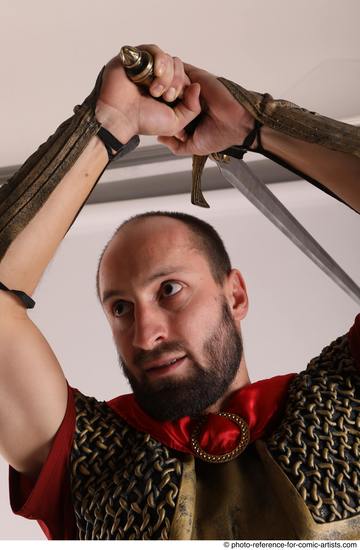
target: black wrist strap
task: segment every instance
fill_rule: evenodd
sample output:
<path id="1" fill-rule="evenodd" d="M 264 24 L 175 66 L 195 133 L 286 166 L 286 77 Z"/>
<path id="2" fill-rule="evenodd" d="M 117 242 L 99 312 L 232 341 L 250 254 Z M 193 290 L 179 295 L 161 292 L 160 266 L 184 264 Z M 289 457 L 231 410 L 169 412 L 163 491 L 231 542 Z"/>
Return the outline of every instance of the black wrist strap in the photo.
<path id="1" fill-rule="evenodd" d="M 116 158 L 119 158 L 130 152 L 137 147 L 140 141 L 138 136 L 136 135 L 132 138 L 125 144 L 122 143 L 105 128 L 101 126 L 97 134 L 98 137 L 102 142 L 107 150 L 109 161 L 110 162 Z"/>
<path id="2" fill-rule="evenodd" d="M 263 125 L 262 123 L 257 120 L 255 120 L 254 125 L 254 127 L 246 137 L 241 147 L 242 147 L 247 150 L 252 150 L 250 149 L 254 142 L 257 137 L 258 139 L 258 145 L 260 142 L 260 130 Z"/>
<path id="3" fill-rule="evenodd" d="M 29 296 L 24 292 L 20 290 L 16 290 L 10 289 L 7 287 L 1 282 L 0 283 L 0 290 L 8 291 L 16 296 L 20 299 L 27 309 L 33 309 L 35 305 L 35 301 Z"/>
<path id="4" fill-rule="evenodd" d="M 256 121 L 253 129 L 245 139 L 242 145 L 238 146 L 233 146 L 221 152 L 222 153 L 242 160 L 246 152 L 251 151 L 261 154 L 276 163 L 317 187 L 317 188 L 351 208 L 353 208 L 315 179 L 297 169 L 280 158 L 264 149 L 261 138 L 260 130 L 262 126 L 261 122 Z M 255 140 L 257 137 L 257 145 L 255 149 L 250 149 Z"/>
<path id="5" fill-rule="evenodd" d="M 262 148 L 261 141 L 260 130 L 263 124 L 257 120 L 254 121 L 254 127 L 245 138 L 242 145 L 233 145 L 220 153 L 225 154 L 242 160 L 246 152 L 250 151 L 262 153 Z M 257 138 L 257 148 L 253 150 L 251 148 L 255 140 Z"/>

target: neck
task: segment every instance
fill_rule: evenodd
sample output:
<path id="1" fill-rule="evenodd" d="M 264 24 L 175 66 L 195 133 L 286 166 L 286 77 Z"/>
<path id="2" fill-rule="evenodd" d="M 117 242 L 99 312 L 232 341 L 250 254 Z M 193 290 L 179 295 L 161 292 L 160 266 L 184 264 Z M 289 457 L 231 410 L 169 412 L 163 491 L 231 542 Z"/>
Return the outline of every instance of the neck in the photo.
<path id="1" fill-rule="evenodd" d="M 206 409 L 205 413 L 215 413 L 220 412 L 224 404 L 230 395 L 234 392 L 249 384 L 250 380 L 247 368 L 245 359 L 243 353 L 240 363 L 239 368 L 235 377 L 233 381 L 230 385 L 226 392 L 221 396 L 221 398 Z"/>

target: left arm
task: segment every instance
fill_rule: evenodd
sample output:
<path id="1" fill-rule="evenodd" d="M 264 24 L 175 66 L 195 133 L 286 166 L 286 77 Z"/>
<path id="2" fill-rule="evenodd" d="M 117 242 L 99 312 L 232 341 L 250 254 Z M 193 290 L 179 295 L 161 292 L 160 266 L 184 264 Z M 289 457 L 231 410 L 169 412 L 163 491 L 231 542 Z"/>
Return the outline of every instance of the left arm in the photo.
<path id="1" fill-rule="evenodd" d="M 341 145 L 342 137 L 341 131 L 352 133 L 351 154 L 337 150 L 338 145 L 334 145 L 334 149 L 326 147 L 323 143 L 331 141 L 331 136 L 322 131 L 322 144 L 306 141 L 302 135 L 300 140 L 272 127 L 271 124 L 276 127 L 277 117 L 271 109 L 278 109 L 281 116 L 281 109 L 289 109 L 290 103 L 285 107 L 272 99 L 272 106 L 264 118 L 264 124 L 261 129 L 261 139 L 264 150 L 313 179 L 319 182 L 360 213 L 360 132 L 348 125 L 336 123 L 337 143 Z M 255 119 L 252 113 L 240 102 L 242 95 L 237 93 L 239 89 L 251 99 L 261 104 L 260 94 L 249 92 L 231 83 L 227 87 L 214 75 L 190 65 L 185 65 L 187 73 L 191 81 L 200 83 L 202 100 L 206 105 L 202 118 L 194 133 L 190 136 L 183 131 L 173 137 L 162 137 L 158 140 L 166 145 L 176 154 L 206 155 L 223 150 L 234 145 L 242 144 L 245 138 L 254 126 Z M 317 116 L 305 111 L 305 119 L 301 121 L 301 110 L 296 108 L 298 126 L 306 136 L 306 122 Z M 313 123 L 312 134 L 316 136 L 316 124 Z M 249 107 L 249 103 L 242 102 Z M 289 133 L 296 134 L 296 130 Z"/>
<path id="2" fill-rule="evenodd" d="M 360 158 L 351 154 L 338 151 L 331 150 L 315 143 L 311 143 L 288 136 L 267 127 L 262 127 L 262 142 L 263 148 L 285 161 L 291 166 L 321 183 L 328 189 L 346 203 L 359 212 L 360 212 Z"/>

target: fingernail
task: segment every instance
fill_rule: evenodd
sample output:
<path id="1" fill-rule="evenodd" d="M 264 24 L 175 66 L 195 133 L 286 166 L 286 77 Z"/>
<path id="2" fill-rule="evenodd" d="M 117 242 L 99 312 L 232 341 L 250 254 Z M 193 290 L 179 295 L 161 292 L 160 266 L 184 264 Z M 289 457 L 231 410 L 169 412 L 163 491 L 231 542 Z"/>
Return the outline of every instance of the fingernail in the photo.
<path id="1" fill-rule="evenodd" d="M 164 90 L 164 86 L 162 85 L 156 85 L 152 90 L 152 94 L 156 96 L 160 96 L 163 92 Z"/>
<path id="2" fill-rule="evenodd" d="M 166 95 L 166 100 L 170 102 L 174 100 L 176 96 L 176 89 L 174 87 L 170 87 L 167 92 Z"/>

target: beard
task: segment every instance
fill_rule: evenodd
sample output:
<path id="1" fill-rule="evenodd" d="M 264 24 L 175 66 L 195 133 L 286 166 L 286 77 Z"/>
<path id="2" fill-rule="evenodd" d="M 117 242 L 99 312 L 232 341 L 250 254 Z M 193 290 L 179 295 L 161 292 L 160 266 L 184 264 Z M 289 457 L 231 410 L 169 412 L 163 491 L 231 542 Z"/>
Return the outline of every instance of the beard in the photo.
<path id="1" fill-rule="evenodd" d="M 211 335 L 205 342 L 203 346 L 204 364 L 196 362 L 189 351 L 179 342 L 166 342 L 159 345 L 156 349 L 149 351 L 140 350 L 134 358 L 134 364 L 141 367 L 142 363 L 158 359 L 165 353 L 178 351 L 186 353 L 188 359 L 192 361 L 192 373 L 185 378 L 178 380 L 165 379 L 151 383 L 147 380 L 145 375 L 139 380 L 132 375 L 123 358 L 119 355 L 119 361 L 125 376 L 129 382 L 137 402 L 145 412 L 158 421 L 171 421 L 186 416 L 197 416 L 221 398 L 225 393 L 234 379 L 238 371 L 243 351 L 242 340 L 227 303 L 223 298 L 220 321 Z"/>

